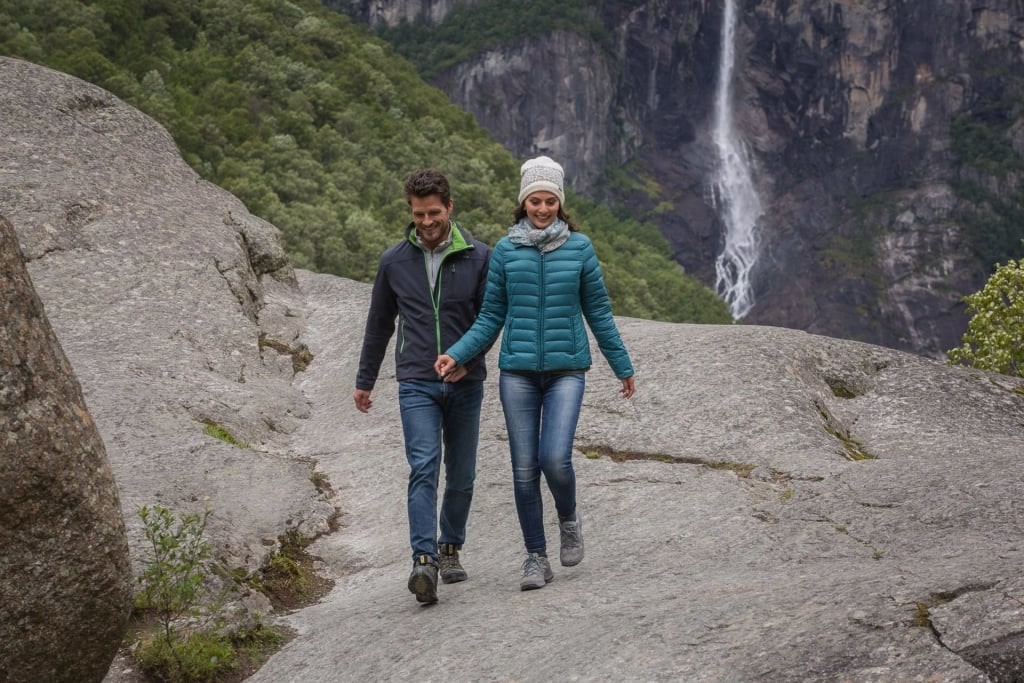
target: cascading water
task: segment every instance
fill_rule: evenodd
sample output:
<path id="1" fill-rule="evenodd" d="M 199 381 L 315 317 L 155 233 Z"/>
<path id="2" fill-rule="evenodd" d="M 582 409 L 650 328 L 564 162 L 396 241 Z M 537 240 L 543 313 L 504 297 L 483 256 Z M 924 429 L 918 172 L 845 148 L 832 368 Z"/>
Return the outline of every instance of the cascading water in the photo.
<path id="1" fill-rule="evenodd" d="M 716 260 L 716 293 L 728 304 L 734 319 L 739 320 L 748 314 L 754 304 L 754 299 L 750 276 L 758 256 L 757 226 L 763 209 L 752 180 L 750 153 L 736 133 L 732 116 L 733 76 L 735 57 L 736 0 L 726 0 L 721 35 L 721 54 L 715 103 L 713 138 L 718 156 L 718 165 L 713 184 L 713 200 L 725 226 L 725 238 L 723 250 Z"/>

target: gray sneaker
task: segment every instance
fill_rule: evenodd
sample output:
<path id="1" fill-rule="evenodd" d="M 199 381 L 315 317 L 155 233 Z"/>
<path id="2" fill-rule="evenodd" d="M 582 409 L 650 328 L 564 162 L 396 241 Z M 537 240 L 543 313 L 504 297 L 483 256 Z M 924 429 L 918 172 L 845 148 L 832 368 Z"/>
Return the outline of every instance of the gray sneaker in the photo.
<path id="1" fill-rule="evenodd" d="M 459 558 L 459 546 L 452 544 L 441 544 L 439 549 L 440 576 L 444 584 L 460 582 L 465 580 L 469 577 L 461 564 Z"/>
<path id="2" fill-rule="evenodd" d="M 560 537 L 560 561 L 563 566 L 573 566 L 579 564 L 584 557 L 584 545 L 582 533 L 582 518 L 577 510 L 574 520 L 559 521 Z"/>
<path id="3" fill-rule="evenodd" d="M 554 578 L 548 558 L 535 553 L 529 553 L 522 566 L 523 575 L 520 584 L 521 590 L 529 590 L 542 588 Z"/>
<path id="4" fill-rule="evenodd" d="M 433 558 L 427 555 L 420 555 L 416 559 L 408 581 L 408 589 L 415 594 L 417 602 L 430 604 L 438 602 L 436 589 L 437 585 L 438 567 Z"/>

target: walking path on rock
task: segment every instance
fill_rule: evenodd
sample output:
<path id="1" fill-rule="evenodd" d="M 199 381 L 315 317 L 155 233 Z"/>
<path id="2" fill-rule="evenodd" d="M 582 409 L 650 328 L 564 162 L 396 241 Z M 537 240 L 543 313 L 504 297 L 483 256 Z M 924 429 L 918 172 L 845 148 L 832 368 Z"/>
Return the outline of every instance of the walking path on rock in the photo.
<path id="1" fill-rule="evenodd" d="M 591 374 L 577 442 L 648 457 L 621 462 L 577 454 L 576 465 L 588 556 L 577 568 L 553 567 L 557 578 L 541 591 L 518 590 L 522 546 L 512 496 L 507 450 L 495 387 L 496 363 L 492 360 L 482 423 L 477 486 L 463 558 L 470 580 L 439 587 L 440 604 L 421 607 L 404 586 L 410 566 L 405 509 L 406 473 L 394 378 L 386 373 L 378 383 L 370 416 L 357 413 L 350 398 L 369 287 L 332 277 L 299 272 L 299 283 L 308 303 L 306 340 L 317 359 L 300 381 L 314 414 L 296 435 L 298 454 L 315 457 L 335 487 L 342 528 L 310 547 L 338 583 L 322 602 L 286 617 L 299 635 L 248 681 L 272 683 L 353 680 L 564 681 L 807 681 L 986 680 L 984 673 L 944 645 L 919 617 L 927 606 L 937 627 L 1008 615 L 1022 596 L 1020 518 L 992 519 L 1015 504 L 992 488 L 1024 473 L 1012 436 L 988 433 L 983 449 L 965 428 L 958 444 L 944 436 L 942 384 L 925 377 L 939 374 L 963 391 L 972 385 L 1021 424 L 1024 398 L 973 375 L 889 350 L 770 328 L 663 325 L 644 321 L 619 321 L 638 366 L 638 396 L 631 405 L 616 395 L 617 382 L 600 359 Z M 872 381 L 870 406 L 852 423 L 879 459 L 857 463 L 842 457 L 843 442 L 834 435 L 856 399 L 838 399 L 826 381 L 855 383 Z M 997 606 L 978 616 L 965 599 L 955 610 L 932 598 L 987 591 Z M 557 525 L 547 496 L 549 544 L 557 553 Z M 887 403 L 901 403 L 906 414 L 886 425 Z M 967 407 L 956 430 L 978 417 Z M 930 435 L 914 422 L 914 412 L 932 427 Z"/>

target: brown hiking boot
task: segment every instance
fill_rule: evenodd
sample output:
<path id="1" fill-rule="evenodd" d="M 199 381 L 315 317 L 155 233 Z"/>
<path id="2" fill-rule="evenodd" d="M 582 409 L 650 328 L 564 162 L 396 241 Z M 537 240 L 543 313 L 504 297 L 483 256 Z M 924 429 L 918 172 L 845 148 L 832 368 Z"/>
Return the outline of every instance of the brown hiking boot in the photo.
<path id="1" fill-rule="evenodd" d="M 459 556 L 459 546 L 452 544 L 441 544 L 439 549 L 440 571 L 441 580 L 446 584 L 460 582 L 465 580 L 469 577 L 460 563 Z"/>

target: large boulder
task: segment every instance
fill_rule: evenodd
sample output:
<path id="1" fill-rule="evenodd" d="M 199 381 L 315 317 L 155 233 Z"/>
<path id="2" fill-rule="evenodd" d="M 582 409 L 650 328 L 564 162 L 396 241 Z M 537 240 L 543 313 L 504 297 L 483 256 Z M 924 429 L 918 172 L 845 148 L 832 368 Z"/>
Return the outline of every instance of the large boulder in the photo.
<path id="1" fill-rule="evenodd" d="M 88 411 L 80 387 L 52 329 L 26 269 L 11 224 L 0 215 L 0 549 L 0 680 L 80 683 L 102 680 L 124 633 L 131 605 L 131 574 L 127 539 L 117 490 L 100 435 Z"/>

